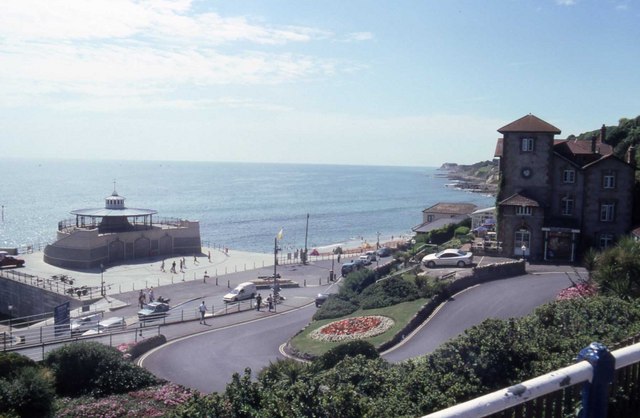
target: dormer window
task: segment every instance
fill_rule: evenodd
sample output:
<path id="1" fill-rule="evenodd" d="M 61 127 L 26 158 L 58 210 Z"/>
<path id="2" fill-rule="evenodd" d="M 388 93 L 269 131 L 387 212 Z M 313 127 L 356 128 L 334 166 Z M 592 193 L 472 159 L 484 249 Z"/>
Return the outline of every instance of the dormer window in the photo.
<path id="1" fill-rule="evenodd" d="M 532 207 L 528 206 L 516 206 L 516 215 L 521 216 L 531 216 L 532 214 Z"/>
<path id="2" fill-rule="evenodd" d="M 521 139 L 521 148 L 522 152 L 532 152 L 534 148 L 534 138 L 528 137 L 526 137 Z"/>

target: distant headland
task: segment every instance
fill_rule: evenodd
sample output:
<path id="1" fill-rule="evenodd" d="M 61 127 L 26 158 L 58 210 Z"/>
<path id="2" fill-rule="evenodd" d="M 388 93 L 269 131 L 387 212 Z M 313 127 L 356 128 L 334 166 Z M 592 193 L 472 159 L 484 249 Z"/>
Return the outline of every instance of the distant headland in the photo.
<path id="1" fill-rule="evenodd" d="M 452 180 L 450 186 L 455 188 L 494 195 L 496 194 L 499 180 L 498 174 L 499 170 L 497 161 L 487 161 L 489 160 L 469 165 L 463 165 L 455 163 L 445 163 L 438 169 L 444 172 L 442 176 Z"/>

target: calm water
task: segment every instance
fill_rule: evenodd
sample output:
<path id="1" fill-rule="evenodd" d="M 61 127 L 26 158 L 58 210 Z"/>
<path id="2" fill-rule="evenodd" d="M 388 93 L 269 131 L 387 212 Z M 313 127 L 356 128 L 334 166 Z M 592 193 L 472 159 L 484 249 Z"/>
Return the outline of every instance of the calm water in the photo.
<path id="1" fill-rule="evenodd" d="M 35 160 L 0 160 L 0 176 L 3 185 L 0 191 L 0 205 L 4 205 L 4 221 L 0 221 L 0 247 L 31 245 L 54 241 L 58 221 L 72 218 L 69 212 L 75 209 L 104 207 L 104 198 L 112 193 L 115 179 L 117 192 L 126 198 L 126 207 L 156 209 L 159 217 L 171 217 L 200 220 L 202 240 L 240 250 L 272 252 L 274 236 L 284 227 L 283 247 L 288 248 L 304 248 L 306 214 L 309 213 L 308 248 L 343 243 L 362 237 L 374 243 L 378 231 L 383 239 L 392 235 L 409 234 L 412 227 L 422 222 L 422 210 L 440 201 L 472 202 L 481 207 L 494 205 L 493 197 L 456 190 L 445 186 L 448 181 L 436 175 L 443 173 L 434 168 L 416 167 L 390 167 L 190 162 Z"/>

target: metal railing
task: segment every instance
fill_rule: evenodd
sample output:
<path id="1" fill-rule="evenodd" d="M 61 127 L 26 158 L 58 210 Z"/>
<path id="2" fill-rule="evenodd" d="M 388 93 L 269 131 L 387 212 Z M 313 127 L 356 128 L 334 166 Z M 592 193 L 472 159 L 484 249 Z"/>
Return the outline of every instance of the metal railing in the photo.
<path id="1" fill-rule="evenodd" d="M 424 418 L 484 417 L 517 418 L 515 417 L 548 418 L 574 416 L 576 409 L 582 409 L 581 418 L 627 417 L 637 416 L 640 409 L 640 342 L 611 352 L 599 343 L 593 343 L 588 347 L 582 350 L 578 357 L 579 362 L 575 364 L 498 391 L 494 392 L 428 415 Z"/>
<path id="2" fill-rule="evenodd" d="M 98 338 L 104 340 L 108 335 L 110 345 L 114 339 L 112 334 L 139 333 L 134 337 L 135 342 L 143 332 L 147 334 L 149 329 L 158 329 L 162 326 L 200 319 L 200 313 L 196 307 L 184 309 L 172 309 L 165 313 L 143 319 L 134 317 L 126 319 L 127 325 L 123 328 L 114 330 L 106 329 L 104 333 L 98 334 L 89 332 L 85 335 L 86 331 L 97 330 L 97 325 L 72 335 L 70 324 L 62 325 L 52 325 L 53 320 L 50 316 L 47 321 L 41 321 L 37 325 L 33 319 L 27 321 L 23 318 L 16 318 L 9 321 L 3 321 L 0 326 L 6 330 L 0 333 L 0 349 L 4 351 L 24 351 L 30 348 L 64 344 L 71 342 Z M 221 316 L 256 309 L 256 303 L 254 299 L 224 304 L 207 306 L 206 320 Z M 116 343 L 129 342 L 117 337 Z M 39 350 L 35 354 L 41 354 Z M 266 306 L 263 301 L 262 307 Z"/>

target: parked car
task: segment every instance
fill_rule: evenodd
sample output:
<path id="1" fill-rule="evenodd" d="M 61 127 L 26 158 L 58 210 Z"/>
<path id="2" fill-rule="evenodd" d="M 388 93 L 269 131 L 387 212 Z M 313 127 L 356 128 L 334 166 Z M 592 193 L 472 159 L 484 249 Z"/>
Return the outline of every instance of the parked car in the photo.
<path id="1" fill-rule="evenodd" d="M 392 253 L 391 249 L 387 247 L 382 247 L 377 250 L 377 256 L 382 257 L 386 257 L 391 255 Z"/>
<path id="2" fill-rule="evenodd" d="M 364 265 L 370 265 L 372 261 L 370 257 L 370 256 L 365 254 L 360 256 L 359 259 Z"/>
<path id="3" fill-rule="evenodd" d="M 224 302 L 234 302 L 246 299 L 251 299 L 255 297 L 257 293 L 257 288 L 255 284 L 251 282 L 245 282 L 240 284 L 234 289 L 223 297 Z"/>
<path id="4" fill-rule="evenodd" d="M 169 304 L 162 302 L 155 301 L 145 305 L 143 309 L 138 312 L 138 317 L 140 321 L 151 320 L 160 318 L 168 315 L 170 308 Z"/>
<path id="5" fill-rule="evenodd" d="M 124 329 L 126 327 L 126 323 L 123 317 L 110 317 L 99 322 L 97 327 L 89 330 L 83 333 L 82 336 L 87 336 Z"/>
<path id="6" fill-rule="evenodd" d="M 329 295 L 329 294 L 324 293 L 320 293 L 316 296 L 315 301 L 315 306 L 318 307 L 319 307 L 328 299 Z"/>
<path id="7" fill-rule="evenodd" d="M 358 260 L 354 260 L 352 261 L 346 262 L 342 265 L 341 272 L 341 276 L 345 276 L 354 271 L 356 271 L 363 267 L 363 263 Z"/>
<path id="8" fill-rule="evenodd" d="M 421 260 L 426 267 L 433 268 L 437 266 L 453 266 L 464 267 L 472 264 L 473 260 L 473 253 L 457 249 L 446 249 L 434 254 L 428 254 Z"/>
<path id="9" fill-rule="evenodd" d="M 71 333 L 74 334 L 82 333 L 93 328 L 97 328 L 99 323 L 102 319 L 102 314 L 95 314 L 87 316 L 81 318 L 77 318 L 72 320 L 70 325 Z"/>
<path id="10" fill-rule="evenodd" d="M 0 268 L 2 267 L 6 267 L 10 266 L 15 267 L 20 267 L 24 266 L 25 262 L 23 259 L 15 257 L 11 255 L 6 251 L 0 251 Z"/>
<path id="11" fill-rule="evenodd" d="M 371 262 L 376 261 L 377 261 L 377 256 L 375 251 L 367 251 L 365 254 L 368 256 Z"/>

